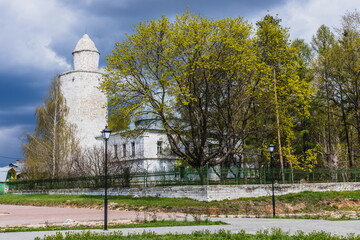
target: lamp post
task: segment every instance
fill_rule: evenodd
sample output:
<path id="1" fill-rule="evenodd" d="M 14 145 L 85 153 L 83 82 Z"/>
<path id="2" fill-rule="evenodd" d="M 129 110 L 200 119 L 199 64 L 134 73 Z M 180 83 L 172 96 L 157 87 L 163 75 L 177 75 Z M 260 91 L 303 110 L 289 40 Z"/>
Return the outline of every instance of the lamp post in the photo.
<path id="1" fill-rule="evenodd" d="M 107 145 L 108 139 L 109 139 L 111 134 L 111 130 L 106 126 L 105 125 L 105 129 L 101 131 L 102 135 L 102 136 L 105 141 L 105 157 L 104 176 L 104 191 L 105 189 L 104 198 L 104 230 L 108 230 L 108 207 L 107 190 L 108 186 L 106 185 L 108 184 L 107 181 Z"/>
<path id="2" fill-rule="evenodd" d="M 274 144 L 269 144 L 268 149 L 270 153 L 270 166 L 271 170 L 272 188 L 272 201 L 273 217 L 277 216 L 276 215 L 275 201 L 274 186 L 274 167 L 273 154 L 275 146 Z"/>

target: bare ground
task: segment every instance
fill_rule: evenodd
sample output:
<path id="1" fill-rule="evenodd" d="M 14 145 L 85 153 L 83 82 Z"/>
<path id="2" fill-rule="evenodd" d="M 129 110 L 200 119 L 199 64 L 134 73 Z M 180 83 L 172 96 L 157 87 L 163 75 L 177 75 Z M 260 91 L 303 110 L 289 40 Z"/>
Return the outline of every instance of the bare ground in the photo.
<path id="1" fill-rule="evenodd" d="M 23 226 L 70 226 L 85 225 L 98 224 L 103 222 L 104 216 L 103 210 L 82 208 L 46 207 L 31 206 L 9 205 L 0 205 L 0 227 Z M 160 213 L 144 212 L 120 210 L 109 210 L 108 215 L 110 224 L 123 223 L 121 224 L 137 222 L 145 220 L 159 220 L 168 219 L 173 220 L 179 218 L 184 218 L 185 214 L 167 213 Z"/>

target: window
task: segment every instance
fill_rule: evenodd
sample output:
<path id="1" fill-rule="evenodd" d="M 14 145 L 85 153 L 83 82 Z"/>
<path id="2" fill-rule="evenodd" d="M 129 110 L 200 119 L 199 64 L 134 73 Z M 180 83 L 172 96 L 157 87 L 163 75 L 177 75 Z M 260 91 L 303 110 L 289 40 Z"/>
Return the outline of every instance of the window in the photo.
<path id="1" fill-rule="evenodd" d="M 132 153 L 131 156 L 134 157 L 135 155 L 135 142 L 131 142 Z"/>
<path id="2" fill-rule="evenodd" d="M 158 141 L 157 144 L 157 154 L 162 154 L 162 141 Z"/>
<path id="3" fill-rule="evenodd" d="M 114 153 L 115 157 L 118 157 L 118 146 L 116 143 L 114 146 Z"/>
<path id="4" fill-rule="evenodd" d="M 126 157 L 126 144 L 121 145 L 123 146 L 123 150 L 122 148 L 123 152 L 123 157 Z"/>

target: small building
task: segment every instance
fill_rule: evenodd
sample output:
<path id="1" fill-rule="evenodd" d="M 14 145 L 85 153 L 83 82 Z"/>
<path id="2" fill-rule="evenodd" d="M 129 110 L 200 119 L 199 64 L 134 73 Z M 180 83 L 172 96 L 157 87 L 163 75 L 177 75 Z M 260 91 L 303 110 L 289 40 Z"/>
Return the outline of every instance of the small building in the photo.
<path id="1" fill-rule="evenodd" d="M 0 194 L 7 192 L 7 185 L 6 183 L 11 180 L 17 179 L 17 177 L 16 170 L 12 167 L 3 167 L 1 168 L 0 169 Z"/>

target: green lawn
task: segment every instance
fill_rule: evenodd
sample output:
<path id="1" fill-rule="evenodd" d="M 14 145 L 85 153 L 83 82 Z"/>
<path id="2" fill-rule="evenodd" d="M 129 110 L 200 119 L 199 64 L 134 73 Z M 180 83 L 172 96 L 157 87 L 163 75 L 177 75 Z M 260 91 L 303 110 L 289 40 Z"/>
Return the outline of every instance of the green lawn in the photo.
<path id="1" fill-rule="evenodd" d="M 190 199 L 145 197 L 137 198 L 129 196 L 109 196 L 109 206 L 113 209 L 145 211 L 180 212 L 192 214 L 206 214 L 215 216 L 220 215 L 236 215 L 262 217 L 267 216 L 271 216 L 271 197 L 245 198 L 234 200 L 230 200 L 206 202 L 198 201 Z M 345 191 L 343 192 L 306 192 L 294 194 L 289 194 L 281 196 L 276 196 L 276 205 L 277 213 L 284 217 L 292 217 L 296 216 L 303 217 L 307 215 L 311 218 L 329 218 L 346 219 L 349 211 L 352 212 L 352 218 L 360 218 L 360 191 Z M 0 204 L 36 205 L 37 206 L 61 206 L 98 208 L 102 208 L 103 204 L 103 196 L 71 195 L 22 195 L 6 194 L 0 196 Z M 340 215 L 343 211 L 345 215 Z M 335 212 L 338 216 L 334 217 Z"/>
<path id="2" fill-rule="evenodd" d="M 360 240 L 360 236 L 353 236 L 351 235 L 342 237 L 342 236 L 331 235 L 331 234 L 322 232 L 306 234 L 300 232 L 294 235 L 290 235 L 279 230 L 274 230 L 271 232 L 266 231 L 255 234 L 247 234 L 244 232 L 235 233 L 233 234 L 229 232 L 225 231 L 220 231 L 217 233 L 212 234 L 208 232 L 195 232 L 191 234 L 175 234 L 157 235 L 153 233 L 132 234 L 132 235 L 125 236 L 120 232 L 111 233 L 107 235 L 102 234 L 98 233 L 90 233 L 90 232 L 66 234 L 66 237 L 59 233 L 55 236 L 49 236 L 42 239 L 45 240 L 124 240 L 140 240 L 138 239 L 147 240 L 174 240 L 172 239 L 181 240 L 227 240 L 231 239 L 232 240 Z M 39 237 L 34 240 L 41 240 Z"/>
<path id="3" fill-rule="evenodd" d="M 42 194 L 28 195 L 6 194 L 4 195 L 0 195 L 0 203 L 3 204 L 29 205 L 42 206 L 64 206 L 87 207 L 94 207 L 99 206 L 100 208 L 103 204 L 103 196 L 79 195 L 40 195 Z M 165 198 L 147 197 L 136 198 L 129 196 L 108 196 L 109 203 L 116 203 L 111 206 L 116 207 L 127 207 L 137 209 L 140 207 L 143 208 L 159 207 L 163 208 L 182 207 L 204 207 L 209 206 L 209 203 L 202 202 L 190 199 L 169 198 Z"/>

